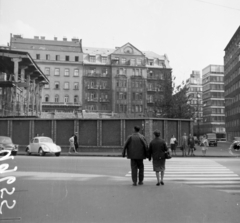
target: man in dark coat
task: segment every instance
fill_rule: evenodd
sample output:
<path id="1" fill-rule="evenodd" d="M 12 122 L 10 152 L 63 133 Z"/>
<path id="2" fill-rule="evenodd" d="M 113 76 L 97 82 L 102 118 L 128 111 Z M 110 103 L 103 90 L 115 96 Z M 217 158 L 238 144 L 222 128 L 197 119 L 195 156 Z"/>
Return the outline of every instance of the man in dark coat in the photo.
<path id="1" fill-rule="evenodd" d="M 139 178 L 138 184 L 141 185 L 143 184 L 144 174 L 144 168 L 143 159 L 146 159 L 147 155 L 147 151 L 148 145 L 147 147 L 147 142 L 144 136 L 139 133 L 140 129 L 140 127 L 136 126 L 134 128 L 134 133 L 128 137 L 126 141 L 123 149 L 122 156 L 125 157 L 126 150 L 127 152 L 127 158 L 132 160 L 131 161 L 131 170 L 132 176 L 133 186 L 137 186 L 137 178 Z M 138 168 L 139 170 L 139 175 L 138 172 Z"/>
<path id="2" fill-rule="evenodd" d="M 78 132 L 75 132 L 74 137 L 74 143 L 76 152 L 77 152 L 78 146 L 77 136 Z"/>

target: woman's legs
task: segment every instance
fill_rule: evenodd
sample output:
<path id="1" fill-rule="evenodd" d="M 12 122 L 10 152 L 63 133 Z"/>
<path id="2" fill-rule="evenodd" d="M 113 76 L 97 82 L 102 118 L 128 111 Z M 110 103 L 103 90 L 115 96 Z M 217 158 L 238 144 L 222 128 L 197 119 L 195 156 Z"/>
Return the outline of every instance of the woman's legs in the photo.
<path id="1" fill-rule="evenodd" d="M 161 185 L 164 185 L 163 181 L 164 175 L 164 171 L 161 171 Z"/>
<path id="2" fill-rule="evenodd" d="M 160 185 L 159 180 L 159 172 L 157 170 L 156 172 L 157 184 L 155 185 L 159 186 Z"/>

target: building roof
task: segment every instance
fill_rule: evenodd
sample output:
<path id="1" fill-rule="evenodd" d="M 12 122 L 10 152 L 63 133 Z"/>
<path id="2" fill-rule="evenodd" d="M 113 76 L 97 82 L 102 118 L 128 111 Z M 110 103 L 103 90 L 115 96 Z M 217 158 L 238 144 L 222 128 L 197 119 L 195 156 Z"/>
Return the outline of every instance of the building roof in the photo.
<path id="1" fill-rule="evenodd" d="M 232 43 L 234 39 L 237 34 L 240 33 L 240 25 L 234 34 L 225 48 L 224 51 L 226 51 L 226 50 L 229 46 L 231 43 L 231 41 Z"/>
<path id="2" fill-rule="evenodd" d="M 105 48 L 88 47 L 83 47 L 83 53 L 93 55 L 105 55 L 107 56 L 111 54 L 115 51 L 115 49 Z"/>
<path id="3" fill-rule="evenodd" d="M 12 72 L 13 74 L 14 64 L 11 58 L 19 58 L 23 59 L 19 62 L 19 68 L 20 66 L 24 67 L 27 67 L 27 69 L 32 76 L 36 76 L 39 80 L 40 81 L 44 83 L 49 83 L 49 81 L 45 74 L 44 74 L 38 66 L 34 61 L 28 52 L 0 49 L 0 62 L 1 60 L 0 67 L 0 71 L 5 72 L 3 71 L 8 70 Z"/>

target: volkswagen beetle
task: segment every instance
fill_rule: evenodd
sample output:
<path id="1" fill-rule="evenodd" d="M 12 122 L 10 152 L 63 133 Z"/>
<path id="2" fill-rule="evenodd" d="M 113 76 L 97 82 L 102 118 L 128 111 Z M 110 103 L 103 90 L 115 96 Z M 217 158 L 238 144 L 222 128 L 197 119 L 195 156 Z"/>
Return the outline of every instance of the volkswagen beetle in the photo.
<path id="1" fill-rule="evenodd" d="M 44 156 L 47 153 L 51 153 L 57 155 L 55 156 L 60 156 L 61 152 L 61 147 L 55 144 L 51 138 L 43 136 L 39 137 L 37 137 L 33 138 L 28 146 L 27 145 L 26 152 L 29 156 L 30 155 L 34 153 L 38 153 L 40 156 Z"/>
<path id="2" fill-rule="evenodd" d="M 0 136 L 0 150 L 10 150 L 12 155 L 17 155 L 18 149 L 18 145 L 17 145 L 13 143 L 11 138 L 6 136 Z"/>

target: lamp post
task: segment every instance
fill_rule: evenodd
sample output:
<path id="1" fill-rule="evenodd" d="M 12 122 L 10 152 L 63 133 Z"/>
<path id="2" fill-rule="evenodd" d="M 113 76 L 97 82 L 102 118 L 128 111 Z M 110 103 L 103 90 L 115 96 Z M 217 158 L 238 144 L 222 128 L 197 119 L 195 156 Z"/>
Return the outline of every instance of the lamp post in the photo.
<path id="1" fill-rule="evenodd" d="M 200 94 L 197 94 L 197 137 L 199 140 L 199 122 L 200 118 L 199 115 L 200 117 L 199 112 L 199 102 Z"/>

